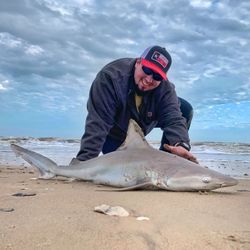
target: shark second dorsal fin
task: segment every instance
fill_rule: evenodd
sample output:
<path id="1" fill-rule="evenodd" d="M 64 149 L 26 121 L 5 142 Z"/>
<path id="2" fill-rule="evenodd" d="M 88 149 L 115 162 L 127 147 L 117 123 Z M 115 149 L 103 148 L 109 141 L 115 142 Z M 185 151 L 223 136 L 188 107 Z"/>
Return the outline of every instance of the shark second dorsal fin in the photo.
<path id="1" fill-rule="evenodd" d="M 134 120 L 130 119 L 127 134 L 127 136 L 124 142 L 123 143 L 117 150 L 124 150 L 130 148 L 149 148 L 150 146 L 146 140 L 144 136 L 144 134 L 141 128 Z"/>

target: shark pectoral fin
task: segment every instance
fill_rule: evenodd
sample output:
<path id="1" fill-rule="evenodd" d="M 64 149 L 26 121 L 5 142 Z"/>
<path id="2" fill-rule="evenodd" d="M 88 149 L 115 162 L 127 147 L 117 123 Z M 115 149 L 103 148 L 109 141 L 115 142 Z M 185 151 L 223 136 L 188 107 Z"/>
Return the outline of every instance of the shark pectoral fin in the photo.
<path id="1" fill-rule="evenodd" d="M 118 188 L 104 189 L 96 190 L 99 191 L 111 191 L 109 192 L 116 191 L 127 191 L 136 190 L 144 188 L 151 186 L 153 186 L 152 182 L 146 182 L 142 183 L 135 185 L 127 187 L 122 188 Z"/>

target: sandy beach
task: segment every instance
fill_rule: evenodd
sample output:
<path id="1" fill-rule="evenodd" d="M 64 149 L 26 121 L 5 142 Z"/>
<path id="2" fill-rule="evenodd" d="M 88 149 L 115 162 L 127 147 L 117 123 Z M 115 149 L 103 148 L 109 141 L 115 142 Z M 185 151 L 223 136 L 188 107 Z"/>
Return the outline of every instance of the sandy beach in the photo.
<path id="1" fill-rule="evenodd" d="M 237 186 L 220 189 L 207 193 L 170 192 L 162 191 L 138 191 L 116 192 L 109 188 L 82 181 L 71 181 L 65 178 L 59 178 L 52 180 L 43 180 L 33 179 L 39 175 L 33 168 L 22 167 L 18 168 L 9 166 L 0 165 L 0 249 L 138 249 L 250 249 L 250 179 L 242 179 Z M 93 211 L 95 207 L 102 204 L 124 207 L 131 215 L 127 217 L 116 217 L 102 214 Z M 135 220 L 139 216 L 149 217 L 149 220 L 141 221 Z M 18 193 L 25 194 L 31 196 L 12 196 Z M 103 191 L 103 189 L 110 189 L 110 191 Z"/>

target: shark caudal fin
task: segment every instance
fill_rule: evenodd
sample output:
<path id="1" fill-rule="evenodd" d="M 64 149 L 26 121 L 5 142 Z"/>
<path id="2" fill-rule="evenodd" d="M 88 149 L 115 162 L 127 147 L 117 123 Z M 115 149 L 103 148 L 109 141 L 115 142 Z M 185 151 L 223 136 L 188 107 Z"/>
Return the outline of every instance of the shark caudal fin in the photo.
<path id="1" fill-rule="evenodd" d="M 146 140 L 143 132 L 141 128 L 134 120 L 130 119 L 127 134 L 127 136 L 124 142 L 123 143 L 117 150 L 124 150 L 130 148 L 147 148 L 151 147 Z"/>
<path id="2" fill-rule="evenodd" d="M 24 148 L 14 144 L 11 144 L 11 148 L 15 153 L 18 156 L 20 156 L 31 165 L 39 170 L 40 174 L 39 178 L 44 179 L 49 179 L 54 177 L 55 175 L 54 171 L 57 166 L 57 164 L 48 158 L 40 154 L 30 150 Z"/>

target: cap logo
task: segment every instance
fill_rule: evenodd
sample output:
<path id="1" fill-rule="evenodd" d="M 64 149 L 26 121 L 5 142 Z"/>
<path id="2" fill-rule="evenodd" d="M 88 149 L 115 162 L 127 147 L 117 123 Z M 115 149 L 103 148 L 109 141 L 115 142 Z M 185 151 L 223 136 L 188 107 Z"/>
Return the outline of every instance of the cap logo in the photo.
<path id="1" fill-rule="evenodd" d="M 168 59 L 162 54 L 157 51 L 154 51 L 154 52 L 151 58 L 153 60 L 160 64 L 163 68 L 167 68 L 166 67 L 168 63 Z"/>

